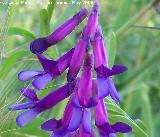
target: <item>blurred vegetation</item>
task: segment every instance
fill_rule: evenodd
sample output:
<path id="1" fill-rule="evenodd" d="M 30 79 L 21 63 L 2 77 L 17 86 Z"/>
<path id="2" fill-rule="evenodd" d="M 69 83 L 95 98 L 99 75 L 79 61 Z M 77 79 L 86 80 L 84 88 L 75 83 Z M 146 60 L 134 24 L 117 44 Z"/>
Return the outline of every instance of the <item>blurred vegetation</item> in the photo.
<path id="1" fill-rule="evenodd" d="M 122 121 L 131 125 L 133 129 L 133 133 L 126 135 L 117 135 L 120 137 L 160 137 L 160 86 L 159 87 L 160 81 L 160 38 L 160 14 L 156 11 L 160 8 L 158 4 L 153 6 L 153 1 L 149 0 L 100 0 L 101 6 L 100 23 L 103 29 L 104 37 L 109 60 L 109 65 L 112 67 L 113 63 L 126 65 L 130 69 L 127 73 L 114 77 L 117 87 L 122 98 L 122 102 L 120 104 L 116 104 L 110 99 L 106 99 L 106 106 L 109 112 L 111 122 Z M 10 112 L 7 108 L 9 106 L 17 103 L 23 101 L 23 97 L 20 95 L 19 90 L 22 86 L 30 85 L 30 83 L 23 83 L 17 80 L 17 73 L 22 70 L 27 69 L 37 69 L 40 67 L 34 55 L 30 53 L 28 48 L 29 44 L 34 38 L 44 36 L 54 31 L 55 28 L 61 24 L 67 19 L 75 14 L 83 5 L 67 4 L 57 5 L 55 0 L 49 0 L 54 3 L 48 6 L 47 5 L 47 0 L 41 5 L 33 4 L 29 5 L 24 4 L 18 5 L 14 4 L 9 6 L 0 4 L 0 52 L 1 56 L 0 65 L 0 136 L 5 137 L 47 137 L 49 134 L 40 130 L 39 126 L 46 120 L 53 117 L 60 118 L 63 112 L 65 106 L 66 100 L 55 107 L 52 110 L 45 112 L 25 127 L 20 129 L 15 123 L 15 118 L 19 112 Z M 86 21 L 84 21 L 71 35 L 54 47 L 51 47 L 46 53 L 50 58 L 55 59 L 75 45 L 79 35 Z M 65 74 L 61 77 L 49 84 L 47 88 L 38 93 L 39 97 L 42 97 L 51 91 L 57 88 L 65 82 Z M 92 5 L 84 5 L 90 9 Z M 64 0 L 67 2 L 72 2 L 68 0 Z"/>

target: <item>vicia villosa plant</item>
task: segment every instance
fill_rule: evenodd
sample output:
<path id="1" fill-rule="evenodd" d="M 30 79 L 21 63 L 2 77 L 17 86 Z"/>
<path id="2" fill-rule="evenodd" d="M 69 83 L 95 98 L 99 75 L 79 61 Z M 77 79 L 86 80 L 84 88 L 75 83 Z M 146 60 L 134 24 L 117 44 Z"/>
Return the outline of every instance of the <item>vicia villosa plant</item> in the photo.
<path id="1" fill-rule="evenodd" d="M 106 52 L 104 48 L 104 43 L 102 31 L 98 20 L 99 16 L 99 9 L 100 7 L 99 2 L 96 1 L 89 16 L 86 24 L 82 31 L 81 35 L 75 46 L 69 51 L 60 57 L 56 60 L 51 60 L 46 57 L 44 53 L 49 47 L 54 45 L 58 43 L 67 37 L 87 16 L 88 12 L 86 8 L 81 9 L 80 11 L 58 28 L 54 32 L 48 36 L 41 38 L 35 39 L 30 45 L 30 51 L 36 55 L 43 69 L 41 70 L 27 70 L 21 71 L 18 75 L 19 80 L 23 81 L 27 81 L 32 80 L 32 87 L 23 87 L 21 90 L 22 94 L 27 98 L 27 102 L 19 104 L 8 108 L 13 111 L 18 110 L 26 110 L 16 117 L 16 121 L 19 127 L 23 127 L 41 113 L 53 107 L 64 99 L 69 98 L 65 109 L 63 115 L 62 119 L 50 119 L 41 125 L 42 130 L 51 131 L 51 137 L 96 137 L 95 129 L 97 129 L 101 137 L 115 137 L 117 133 L 127 133 L 132 131 L 132 128 L 127 124 L 120 121 L 113 124 L 109 123 L 107 109 L 104 101 L 105 97 L 109 96 L 116 102 L 120 102 L 120 98 L 117 91 L 113 81 L 112 76 L 125 72 L 127 69 L 127 67 L 120 65 L 115 65 L 111 68 L 108 67 L 108 61 Z M 51 92 L 43 98 L 39 99 L 35 91 L 39 91 L 45 88 L 49 82 L 55 79 L 63 73 L 68 68 L 67 79 L 67 83 L 54 91 Z M 93 72 L 97 73 L 95 79 L 94 77 Z M 95 124 L 92 124 L 92 120 L 94 118 Z M 93 111 L 93 117 L 91 116 Z"/>

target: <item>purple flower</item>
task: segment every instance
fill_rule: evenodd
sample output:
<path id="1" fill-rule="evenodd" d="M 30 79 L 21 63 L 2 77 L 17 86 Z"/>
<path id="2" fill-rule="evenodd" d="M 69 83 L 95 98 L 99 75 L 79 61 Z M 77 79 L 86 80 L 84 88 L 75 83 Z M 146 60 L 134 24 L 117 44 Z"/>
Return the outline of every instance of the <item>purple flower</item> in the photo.
<path id="1" fill-rule="evenodd" d="M 69 96 L 73 91 L 75 83 L 71 83 L 74 85 L 70 86 L 73 88 L 69 88 L 69 85 L 70 84 L 67 84 L 54 91 L 53 91 L 43 98 L 39 100 L 34 90 L 27 88 L 22 88 L 21 92 L 22 92 L 23 95 L 29 99 L 29 101 L 28 102 L 9 107 L 9 109 L 13 111 L 18 110 L 25 110 L 26 108 L 26 111 L 22 113 L 18 116 L 17 115 L 16 121 L 19 126 L 22 127 L 24 126 L 37 116 L 42 112 L 48 109 L 50 109 L 57 104 Z"/>
<path id="2" fill-rule="evenodd" d="M 97 127 L 99 131 L 100 136 L 103 137 L 109 137 L 113 136 L 114 137 L 115 135 L 115 133 L 127 133 L 132 131 L 132 128 L 128 125 L 124 123 L 120 122 L 118 122 L 112 125 L 110 125 L 108 121 L 108 117 L 107 110 L 106 111 L 104 103 L 102 99 L 99 99 L 98 104 L 98 105 L 93 108 L 94 110 L 95 124 Z"/>
<path id="3" fill-rule="evenodd" d="M 61 41 L 75 29 L 86 17 L 88 13 L 87 9 L 85 8 L 82 9 L 76 14 L 71 18 L 68 20 L 62 25 L 53 32 L 53 33 L 46 37 L 40 38 L 39 38 L 35 40 L 30 44 L 30 48 L 31 52 L 35 53 L 36 54 L 42 53 L 47 50 L 47 48 L 51 46 L 51 45 L 55 45 L 57 43 Z"/>
<path id="4" fill-rule="evenodd" d="M 63 116 L 63 118 L 58 120 L 54 119 L 51 119 L 44 123 L 41 127 L 43 130 L 52 131 L 52 135 L 50 136 L 60 137 L 64 137 L 72 133 L 77 134 L 75 131 L 80 127 L 80 124 L 83 127 L 84 131 L 86 134 L 90 134 L 92 133 L 91 126 L 91 114 L 89 109 L 76 108 L 72 106 L 72 99 L 70 99 L 65 109 Z"/>
<path id="5" fill-rule="evenodd" d="M 109 68 L 108 67 L 107 57 L 105 51 L 104 47 L 104 43 L 101 30 L 100 28 L 101 27 L 97 28 L 97 32 L 96 33 L 93 41 L 92 42 L 93 46 L 94 58 L 94 67 L 97 73 L 97 78 L 98 90 L 98 94 L 100 98 L 103 98 L 109 95 L 116 101 L 119 102 L 120 100 L 120 98 L 116 89 L 113 81 L 111 77 L 111 76 L 116 75 L 122 73 L 127 70 L 127 67 L 120 65 L 114 65 L 111 69 Z"/>
<path id="6" fill-rule="evenodd" d="M 26 70 L 19 73 L 18 76 L 19 80 L 24 81 L 26 81 L 34 79 L 32 83 L 35 88 L 39 90 L 43 89 L 48 83 L 50 81 L 54 79 L 58 76 L 62 74 L 68 67 L 70 63 L 72 55 L 73 55 L 74 49 L 73 47 L 72 49 L 61 57 L 56 61 L 51 60 L 47 59 L 44 55 L 40 54 L 37 54 L 37 56 L 43 68 L 44 69 L 39 71 L 33 70 Z"/>
<path id="7" fill-rule="evenodd" d="M 78 42 L 75 48 L 74 54 L 73 54 L 70 65 L 68 73 L 67 78 L 69 82 L 75 79 L 83 63 L 84 58 L 85 54 L 85 51 L 88 50 L 90 42 L 90 38 L 92 38 L 94 36 L 96 29 L 98 21 L 98 16 L 99 4 L 97 3 L 95 3 L 93 7 L 92 11 L 89 17 L 87 24 L 83 30 L 82 34 L 79 41 Z"/>

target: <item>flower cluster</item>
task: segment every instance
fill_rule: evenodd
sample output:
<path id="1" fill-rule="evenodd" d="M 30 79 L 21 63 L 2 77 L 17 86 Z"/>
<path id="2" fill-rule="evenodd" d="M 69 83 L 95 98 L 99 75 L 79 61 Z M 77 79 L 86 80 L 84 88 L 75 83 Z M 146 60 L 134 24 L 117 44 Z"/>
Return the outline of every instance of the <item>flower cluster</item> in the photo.
<path id="1" fill-rule="evenodd" d="M 10 110 L 26 110 L 18 116 L 17 115 L 16 121 L 19 126 L 22 127 L 24 126 L 41 113 L 53 107 L 60 102 L 66 98 L 70 98 L 67 104 L 62 119 L 51 119 L 47 121 L 41 125 L 42 130 L 51 131 L 51 137 L 95 137 L 96 135 L 92 123 L 91 111 L 93 111 L 95 123 L 94 127 L 97 127 L 100 137 L 115 137 L 117 132 L 124 133 L 131 132 L 131 127 L 123 122 L 118 122 L 114 124 L 109 123 L 107 110 L 104 102 L 104 98 L 110 95 L 114 101 L 119 102 L 120 98 L 116 89 L 113 81 L 112 76 L 122 73 L 127 70 L 127 67 L 120 65 L 115 65 L 111 68 L 108 67 L 107 56 L 104 47 L 104 42 L 102 33 L 101 28 L 98 21 L 99 13 L 99 3 L 95 2 L 92 9 L 87 22 L 75 47 L 63 55 L 55 61 L 47 59 L 43 53 L 51 46 L 56 44 L 61 41 L 67 36 L 86 18 L 88 13 L 87 9 L 83 8 L 75 15 L 54 31 L 51 35 L 41 38 L 36 39 L 31 43 L 30 48 L 31 52 L 35 54 L 39 61 L 42 66 L 43 70 L 27 70 L 20 72 L 18 76 L 19 80 L 23 81 L 27 81 L 32 80 L 32 87 L 23 87 L 21 90 L 22 94 L 29 100 L 24 103 L 9 107 Z M 58 89 L 51 92 L 43 98 L 41 99 L 38 98 L 35 91 L 44 89 L 47 84 L 54 79 L 61 75 L 68 68 L 67 79 L 67 83 Z M 93 77 L 93 72 L 96 71 L 96 78 Z M 80 74 L 80 70 L 83 72 Z"/>

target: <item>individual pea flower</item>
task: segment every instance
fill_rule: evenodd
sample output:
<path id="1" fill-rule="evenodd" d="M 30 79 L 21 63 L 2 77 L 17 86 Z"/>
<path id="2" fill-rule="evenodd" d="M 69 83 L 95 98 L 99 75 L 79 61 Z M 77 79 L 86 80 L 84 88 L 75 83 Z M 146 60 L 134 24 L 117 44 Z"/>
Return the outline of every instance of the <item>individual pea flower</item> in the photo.
<path id="1" fill-rule="evenodd" d="M 24 81 L 32 80 L 33 79 L 32 85 L 37 89 L 40 90 L 44 88 L 48 83 L 50 81 L 54 79 L 58 76 L 62 74 L 69 66 L 71 59 L 72 56 L 74 51 L 74 49 L 73 47 L 70 51 L 63 55 L 58 59 L 56 61 L 47 59 L 43 54 L 37 54 L 39 61 L 43 68 L 43 70 L 29 70 L 21 71 L 18 75 L 19 80 Z"/>
<path id="2" fill-rule="evenodd" d="M 73 104 L 75 107 L 82 108 L 89 108 L 95 106 L 97 103 L 97 92 L 96 94 L 94 89 L 93 91 L 93 86 L 95 86 L 91 83 L 93 82 L 92 79 L 93 75 L 92 66 L 93 61 L 92 56 L 93 55 L 88 52 L 87 52 L 85 56 L 85 59 L 83 67 L 82 74 L 79 80 L 79 85 L 76 86 L 77 88 L 73 94 L 72 96 L 74 96 L 73 99 Z"/>
<path id="3" fill-rule="evenodd" d="M 97 75 L 98 93 L 99 97 L 102 98 L 103 98 L 109 95 L 117 102 L 121 101 L 120 100 L 120 98 L 116 89 L 113 81 L 111 77 L 111 76 L 119 74 L 125 72 L 123 71 L 127 71 L 127 67 L 126 67 L 122 65 L 115 65 L 110 69 L 108 66 L 107 56 L 104 47 L 104 42 L 101 29 L 102 28 L 98 27 L 93 41 L 92 41 L 94 56 L 94 67 L 96 71 Z"/>
<path id="4" fill-rule="evenodd" d="M 105 107 L 104 103 L 102 99 L 99 99 L 98 104 L 98 105 L 93 108 L 94 112 L 95 121 L 95 125 L 97 126 L 100 136 L 101 137 L 116 137 L 116 133 L 127 133 L 132 131 L 132 128 L 128 125 L 127 124 L 122 122 L 118 122 L 114 124 L 113 125 L 109 124 L 108 120 L 108 116 L 107 111 Z"/>
<path id="5" fill-rule="evenodd" d="M 98 21 L 99 8 L 99 4 L 97 1 L 93 6 L 91 13 L 88 19 L 87 25 L 84 28 L 82 32 L 82 34 L 77 44 L 76 43 L 74 54 L 73 54 L 69 68 L 69 70 L 67 75 L 67 79 L 69 82 L 75 79 L 76 78 L 79 71 L 83 63 L 84 58 L 86 50 L 88 50 L 89 49 L 90 41 L 91 38 L 94 37 L 94 36 L 96 29 Z"/>
<path id="6" fill-rule="evenodd" d="M 58 120 L 54 119 L 51 119 L 45 122 L 41 127 L 42 129 L 47 131 L 51 131 L 52 133 L 50 137 L 65 137 L 72 134 L 73 135 L 77 134 L 76 131 L 80 126 L 81 124 L 86 132 L 90 131 L 90 126 L 88 122 L 88 117 L 91 121 L 90 116 L 90 110 L 86 109 L 82 111 L 80 110 L 82 109 L 73 107 L 72 103 L 72 99 L 70 98 L 64 112 L 63 117 L 63 118 Z"/>
<path id="7" fill-rule="evenodd" d="M 22 110 L 27 110 L 23 112 L 18 116 L 17 115 L 16 121 L 18 126 L 22 127 L 24 126 L 41 113 L 48 109 L 50 109 L 57 104 L 63 100 L 71 95 L 73 91 L 76 81 L 74 81 L 70 87 L 68 83 L 65 85 L 54 91 L 53 91 L 43 98 L 39 100 L 34 90 L 29 88 L 22 88 L 21 92 L 29 100 L 25 103 L 18 104 L 14 106 L 10 106 L 9 108 L 11 111 Z"/>
<path id="8" fill-rule="evenodd" d="M 77 14 L 76 14 L 71 18 L 69 19 L 63 24 L 59 27 L 51 34 L 50 35 L 45 37 L 39 38 L 33 41 L 30 45 L 30 49 L 32 53 L 38 54 L 42 53 L 48 49 L 51 45 L 54 45 L 61 41 L 73 31 L 87 16 L 88 12 L 86 8 L 81 9 Z"/>

